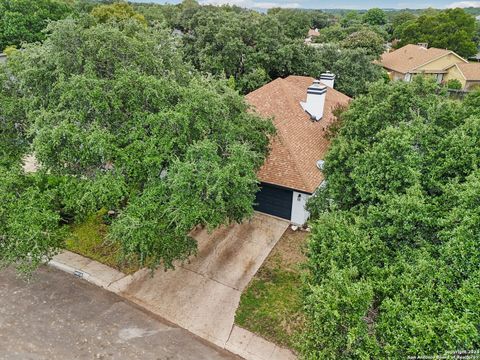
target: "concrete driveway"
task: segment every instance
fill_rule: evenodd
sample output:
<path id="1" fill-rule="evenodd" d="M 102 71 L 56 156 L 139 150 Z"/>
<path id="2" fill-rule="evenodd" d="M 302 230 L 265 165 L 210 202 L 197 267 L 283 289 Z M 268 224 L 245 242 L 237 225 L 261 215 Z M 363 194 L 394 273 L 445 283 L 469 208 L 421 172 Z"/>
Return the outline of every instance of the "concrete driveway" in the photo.
<path id="1" fill-rule="evenodd" d="M 156 360 L 231 360 L 239 358 L 207 343 L 181 328 L 168 323 L 128 302 L 116 295 L 63 272 L 49 268 L 42 268 L 35 274 L 34 278 L 29 284 L 18 278 L 11 269 L 0 271 L 0 359 L 10 360 L 101 359 Z"/>
<path id="2" fill-rule="evenodd" d="M 218 345 L 224 347 L 230 335 L 241 294 L 272 249 L 289 225 L 287 221 L 256 213 L 252 220 L 220 228 L 210 234 L 204 230 L 197 230 L 193 235 L 198 241 L 198 254 L 190 263 L 179 266 L 173 271 L 156 271 L 153 277 L 143 270 L 133 275 L 134 279 L 120 294 L 131 299 L 161 316 Z"/>

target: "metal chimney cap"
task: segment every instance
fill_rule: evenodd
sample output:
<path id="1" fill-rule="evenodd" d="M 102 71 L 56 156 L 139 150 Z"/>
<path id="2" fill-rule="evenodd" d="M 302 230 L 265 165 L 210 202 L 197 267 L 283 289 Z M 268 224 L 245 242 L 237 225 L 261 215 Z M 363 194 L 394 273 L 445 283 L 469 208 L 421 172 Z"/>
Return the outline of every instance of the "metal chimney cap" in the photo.
<path id="1" fill-rule="evenodd" d="M 324 160 L 318 160 L 316 163 L 317 168 L 322 171 L 324 170 L 325 162 Z"/>
<path id="2" fill-rule="evenodd" d="M 334 75 L 336 74 L 334 74 L 329 71 L 328 71 L 324 73 L 323 72 L 320 76 L 320 79 L 323 79 L 334 80 L 336 76 Z"/>
<path id="3" fill-rule="evenodd" d="M 326 86 L 322 84 L 315 84 L 307 88 L 307 94 L 323 95 L 324 94 L 327 92 L 327 86 Z"/>

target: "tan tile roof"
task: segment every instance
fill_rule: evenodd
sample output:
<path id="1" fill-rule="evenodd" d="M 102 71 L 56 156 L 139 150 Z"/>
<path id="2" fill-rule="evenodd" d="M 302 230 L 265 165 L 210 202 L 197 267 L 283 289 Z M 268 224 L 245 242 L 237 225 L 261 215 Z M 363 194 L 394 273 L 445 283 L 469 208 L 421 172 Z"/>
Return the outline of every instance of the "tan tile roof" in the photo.
<path id="1" fill-rule="evenodd" d="M 259 114 L 265 117 L 272 117 L 278 133 L 271 141 L 271 150 L 264 164 L 258 174 L 260 181 L 309 193 L 313 193 L 323 180 L 323 175 L 316 165 L 317 161 L 323 159 L 329 146 L 329 142 L 325 137 L 327 128 L 335 119 L 332 112 L 337 106 L 348 104 L 350 98 L 334 89 L 328 88 L 326 95 L 324 114 L 323 118 L 317 122 L 313 122 L 308 114 L 301 108 L 300 101 L 306 101 L 307 89 L 312 83 L 314 79 L 310 77 L 296 76 L 290 76 L 284 79 L 279 78 L 254 91 L 246 96 L 247 102 L 254 107 Z"/>
<path id="2" fill-rule="evenodd" d="M 465 77 L 467 81 L 480 81 L 480 63 L 476 62 L 471 62 L 473 63 L 459 63 L 457 64 L 459 68 Z"/>
<path id="3" fill-rule="evenodd" d="M 309 29 L 307 37 L 308 36 L 319 36 L 320 34 L 318 30 L 316 29 Z"/>
<path id="4" fill-rule="evenodd" d="M 433 60 L 451 53 L 451 51 L 445 49 L 431 48 L 425 49 L 427 48 L 417 45 L 409 44 L 392 52 L 383 54 L 380 60 L 381 65 L 386 68 L 392 70 L 402 73 L 412 72 L 413 71 L 420 66 L 425 64 Z"/>

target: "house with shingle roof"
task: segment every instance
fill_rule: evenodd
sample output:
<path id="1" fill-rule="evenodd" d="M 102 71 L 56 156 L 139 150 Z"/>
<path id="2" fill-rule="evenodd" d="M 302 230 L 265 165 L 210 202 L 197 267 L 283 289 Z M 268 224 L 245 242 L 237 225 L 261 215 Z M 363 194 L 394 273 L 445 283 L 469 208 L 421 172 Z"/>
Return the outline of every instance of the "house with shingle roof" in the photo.
<path id="1" fill-rule="evenodd" d="M 289 76 L 285 78 L 279 78 L 248 94 L 246 100 L 258 114 L 264 117 L 272 117 L 277 132 L 270 142 L 270 152 L 265 162 L 258 172 L 261 190 L 257 193 L 255 210 L 289 220 L 295 224 L 301 225 L 305 223 L 309 215 L 305 207 L 306 201 L 322 183 L 324 179 L 321 169 L 324 157 L 330 145 L 327 135 L 329 125 L 336 121 L 334 110 L 339 107 L 348 105 L 350 98 L 333 88 L 335 75 L 329 73 L 324 73 L 319 80 L 303 76 Z"/>
<path id="2" fill-rule="evenodd" d="M 315 37 L 320 35 L 319 31 L 316 27 L 315 29 L 309 29 L 308 34 L 307 32 L 307 37 Z"/>
<path id="3" fill-rule="evenodd" d="M 409 44 L 392 52 L 383 54 L 379 62 L 388 72 L 391 80 L 398 80 L 411 81 L 415 75 L 420 74 L 434 76 L 439 83 L 444 81 L 453 65 L 461 63 L 467 63 L 469 62 L 454 52 L 449 50 L 430 47 L 429 49 L 428 44 L 419 44 L 417 45 Z"/>
<path id="4" fill-rule="evenodd" d="M 320 34 L 319 30 L 316 28 L 314 29 L 309 29 L 308 34 L 307 32 L 307 37 L 305 39 L 305 43 L 308 44 L 312 43 L 314 37 L 318 37 Z"/>
<path id="5" fill-rule="evenodd" d="M 447 69 L 448 72 L 444 78 L 444 81 L 447 81 L 451 79 L 456 79 L 460 81 L 462 85 L 463 90 L 467 91 L 471 90 L 475 87 L 480 86 L 480 63 L 476 62 L 472 62 L 470 63 L 458 63 L 453 65 Z"/>

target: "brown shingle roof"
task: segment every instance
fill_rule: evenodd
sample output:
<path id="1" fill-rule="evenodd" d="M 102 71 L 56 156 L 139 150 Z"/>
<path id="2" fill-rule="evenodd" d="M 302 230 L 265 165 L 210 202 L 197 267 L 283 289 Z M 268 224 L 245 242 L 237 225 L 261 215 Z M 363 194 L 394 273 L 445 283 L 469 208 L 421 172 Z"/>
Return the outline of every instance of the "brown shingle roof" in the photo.
<path id="1" fill-rule="evenodd" d="M 329 142 L 325 136 L 327 128 L 335 119 L 333 111 L 337 106 L 348 104 L 350 98 L 334 89 L 328 88 L 326 95 L 324 114 L 323 118 L 317 122 L 312 121 L 307 113 L 301 108 L 300 101 L 306 101 L 307 89 L 312 83 L 314 79 L 310 77 L 296 76 L 290 76 L 284 79 L 279 78 L 254 91 L 246 96 L 247 102 L 254 107 L 259 114 L 265 117 L 272 117 L 278 133 L 271 141 L 271 150 L 264 164 L 258 174 L 260 181 L 309 193 L 313 193 L 323 180 L 323 175 L 316 165 L 317 161 L 323 159 L 329 146 Z"/>
<path id="2" fill-rule="evenodd" d="M 392 52 L 383 54 L 380 60 L 381 65 L 386 68 L 392 70 L 402 73 L 412 72 L 417 68 L 433 60 L 449 54 L 454 52 L 445 49 L 431 48 L 427 48 L 417 45 L 409 44 Z M 458 62 L 462 61 L 460 57 Z"/>
<path id="3" fill-rule="evenodd" d="M 480 81 L 480 63 L 459 63 L 457 64 L 460 70 L 463 74 L 467 81 Z"/>

